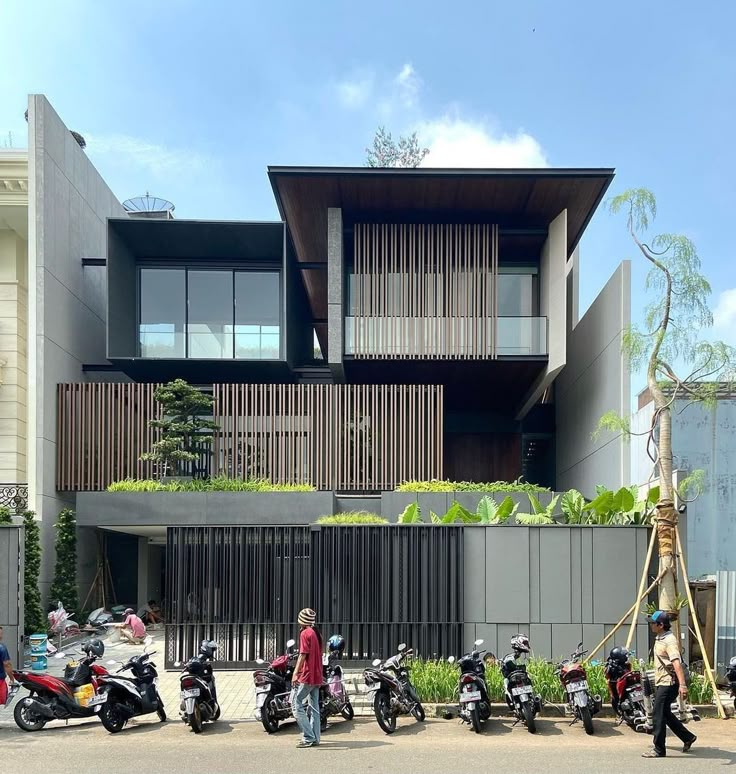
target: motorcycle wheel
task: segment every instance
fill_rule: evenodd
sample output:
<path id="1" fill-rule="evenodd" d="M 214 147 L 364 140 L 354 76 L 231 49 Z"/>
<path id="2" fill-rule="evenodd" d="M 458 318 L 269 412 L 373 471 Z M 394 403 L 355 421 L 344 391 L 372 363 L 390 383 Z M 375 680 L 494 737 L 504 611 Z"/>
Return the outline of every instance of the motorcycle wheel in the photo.
<path id="1" fill-rule="evenodd" d="M 412 710 L 412 714 L 418 722 L 423 722 L 426 716 L 425 711 L 421 703 L 417 702 L 414 706 Z"/>
<path id="2" fill-rule="evenodd" d="M 477 705 L 470 711 L 470 715 L 471 725 L 474 732 L 478 734 L 481 732 L 481 728 L 480 711 Z"/>
<path id="3" fill-rule="evenodd" d="M 117 733 L 123 730 L 126 723 L 125 718 L 119 710 L 118 705 L 108 700 L 102 707 L 99 714 L 102 724 L 107 731 L 111 733 Z"/>
<path id="4" fill-rule="evenodd" d="M 31 712 L 26 705 L 27 698 L 17 703 L 14 709 L 14 719 L 19 728 L 27 732 L 39 731 L 43 729 L 47 721 Z"/>
<path id="5" fill-rule="evenodd" d="M 536 726 L 534 710 L 531 702 L 525 702 L 523 705 L 523 709 L 524 721 L 526 725 L 528 731 L 532 734 L 536 733 Z"/>
<path id="6" fill-rule="evenodd" d="M 261 709 L 261 722 L 266 732 L 270 734 L 276 733 L 279 729 L 279 721 L 272 713 L 272 702 L 268 701 Z"/>
<path id="7" fill-rule="evenodd" d="M 593 721 L 590 708 L 589 706 L 584 706 L 579 708 L 580 715 L 586 734 L 590 735 L 594 735 L 594 730 Z"/>
<path id="8" fill-rule="evenodd" d="M 340 711 L 341 716 L 346 720 L 352 720 L 354 717 L 354 709 L 351 703 L 347 701 Z"/>
<path id="9" fill-rule="evenodd" d="M 374 713 L 377 721 L 380 727 L 386 734 L 390 735 L 395 731 L 396 725 L 396 718 L 391 709 L 390 699 L 388 695 L 384 693 L 378 693 L 375 698 L 374 703 Z"/>
<path id="10" fill-rule="evenodd" d="M 215 711 L 211 719 L 212 722 L 217 721 L 221 716 L 221 709 L 219 703 L 215 703 Z"/>
<path id="11" fill-rule="evenodd" d="M 199 703 L 195 701 L 194 709 L 193 713 L 190 714 L 188 718 L 191 729 L 195 734 L 201 733 L 203 728 L 201 712 L 201 708 Z"/>
<path id="12" fill-rule="evenodd" d="M 159 717 L 160 722 L 165 722 L 167 719 L 166 710 L 159 696 L 158 702 L 157 713 L 158 719 Z"/>

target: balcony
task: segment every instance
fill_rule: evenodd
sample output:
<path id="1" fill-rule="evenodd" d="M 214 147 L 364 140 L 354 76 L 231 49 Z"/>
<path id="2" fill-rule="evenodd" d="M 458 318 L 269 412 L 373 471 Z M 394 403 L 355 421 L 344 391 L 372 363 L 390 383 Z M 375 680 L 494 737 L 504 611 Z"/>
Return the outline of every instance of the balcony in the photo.
<path id="1" fill-rule="evenodd" d="M 504 357 L 545 357 L 548 353 L 547 317 L 498 317 L 495 338 L 492 318 L 450 317 L 349 317 L 345 317 L 345 354 L 358 358 L 457 359 L 480 359 Z"/>

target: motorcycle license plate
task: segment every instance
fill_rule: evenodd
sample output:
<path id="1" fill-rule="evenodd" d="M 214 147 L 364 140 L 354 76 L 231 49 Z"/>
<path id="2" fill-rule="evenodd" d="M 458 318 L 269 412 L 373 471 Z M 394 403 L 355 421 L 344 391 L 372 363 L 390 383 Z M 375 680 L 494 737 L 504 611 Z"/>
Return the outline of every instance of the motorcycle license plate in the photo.
<path id="1" fill-rule="evenodd" d="M 91 707 L 99 705 L 104 704 L 107 698 L 107 694 L 100 694 L 93 697 L 88 701 L 87 706 Z"/>
<path id="2" fill-rule="evenodd" d="M 587 681 L 583 680 L 584 681 L 570 683 L 568 686 L 568 692 L 574 692 L 584 690 L 588 690 L 588 685 Z"/>
<path id="3" fill-rule="evenodd" d="M 480 701 L 481 697 L 480 691 L 469 691 L 461 693 L 460 698 L 460 702 L 476 702 Z"/>
<path id="4" fill-rule="evenodd" d="M 630 695 L 630 699 L 637 702 L 642 700 L 644 699 L 644 695 L 643 691 L 633 691 Z"/>
<path id="5" fill-rule="evenodd" d="M 530 689 L 526 686 L 519 686 L 511 688 L 511 692 L 513 696 L 519 696 L 531 693 Z"/>
<path id="6" fill-rule="evenodd" d="M 181 692 L 181 698 L 186 699 L 200 696 L 200 688 L 195 688 L 193 689 L 185 690 Z"/>

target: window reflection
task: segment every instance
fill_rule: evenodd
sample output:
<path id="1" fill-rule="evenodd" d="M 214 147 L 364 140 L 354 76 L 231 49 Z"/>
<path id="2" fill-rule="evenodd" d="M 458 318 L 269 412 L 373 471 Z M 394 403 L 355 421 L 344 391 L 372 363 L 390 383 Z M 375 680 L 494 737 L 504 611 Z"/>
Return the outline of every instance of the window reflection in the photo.
<path id="1" fill-rule="evenodd" d="M 141 356 L 149 358 L 185 358 L 186 281 L 185 270 L 141 269 L 141 276 L 139 344 Z"/>

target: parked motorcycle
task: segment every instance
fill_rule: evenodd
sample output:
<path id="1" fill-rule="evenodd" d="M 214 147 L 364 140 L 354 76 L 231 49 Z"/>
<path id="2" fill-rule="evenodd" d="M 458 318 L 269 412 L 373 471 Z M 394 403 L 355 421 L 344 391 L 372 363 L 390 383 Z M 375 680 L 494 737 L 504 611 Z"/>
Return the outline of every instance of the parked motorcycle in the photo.
<path id="1" fill-rule="evenodd" d="M 734 697 L 734 709 L 736 712 L 736 655 L 730 659 L 730 660 L 726 676 L 729 683 L 731 697 Z"/>
<path id="2" fill-rule="evenodd" d="M 41 730 L 49 721 L 91 717 L 98 712 L 105 699 L 99 692 L 99 678 L 108 674 L 106 669 L 95 662 L 104 654 L 104 644 L 98 639 L 84 641 L 81 648 L 84 657 L 78 661 L 70 661 L 66 666 L 63 678 L 33 672 L 13 671 L 13 679 L 28 690 L 30 695 L 17 702 L 14 709 L 14 719 L 19 728 L 28 732 Z"/>
<path id="3" fill-rule="evenodd" d="M 219 719 L 221 712 L 220 707 L 217 701 L 216 682 L 212 667 L 217 645 L 214 641 L 203 640 L 198 653 L 187 662 L 180 677 L 181 698 L 180 711 L 181 718 L 191 729 L 196 734 L 201 733 L 205 722 L 213 722 Z"/>
<path id="4" fill-rule="evenodd" d="M 103 608 L 98 608 L 91 612 L 87 619 L 84 629 L 88 631 L 93 629 L 100 633 L 105 631 L 114 624 L 114 619 L 113 614 Z"/>
<path id="5" fill-rule="evenodd" d="M 463 656 L 457 661 L 460 671 L 458 690 L 459 700 L 459 715 L 461 720 L 470 724 L 473 730 L 478 734 L 481 730 L 481 724 L 490 718 L 491 712 L 491 704 L 485 676 L 485 664 L 482 655 L 485 651 L 478 650 L 485 640 L 479 639 L 474 642 L 474 649 L 469 653 Z M 455 659 L 452 655 L 449 659 L 450 663 L 455 663 Z"/>
<path id="6" fill-rule="evenodd" d="M 259 658 L 258 663 L 264 667 L 254 672 L 254 679 L 256 694 L 256 708 L 255 715 L 268 733 L 274 733 L 278 730 L 280 723 L 293 717 L 291 701 L 291 683 L 298 655 L 295 649 L 295 641 L 291 638 L 287 643 L 287 648 L 285 653 L 269 663 Z"/>
<path id="7" fill-rule="evenodd" d="M 398 653 L 384 662 L 379 659 L 374 659 L 372 668 L 364 670 L 364 679 L 368 694 L 374 693 L 373 707 L 376 719 L 382 730 L 388 735 L 396 730 L 396 719 L 398 715 L 413 715 L 418 722 L 425 721 L 425 712 L 414 687 L 411 682 L 408 670 L 403 663 L 405 659 L 413 654 L 413 649 L 408 649 L 405 643 L 398 645 Z"/>
<path id="8" fill-rule="evenodd" d="M 338 663 L 342 658 L 345 646 L 345 639 L 340 635 L 332 635 L 328 641 L 328 653 L 323 656 L 323 677 L 324 683 L 320 690 L 320 708 L 323 725 L 330 716 L 340 715 L 347 720 L 352 720 L 354 716 L 354 710 L 348 696 L 344 682 L 342 666 Z"/>
<path id="9" fill-rule="evenodd" d="M 528 673 L 526 663 L 520 660 L 522 656 L 531 652 L 529 639 L 524 634 L 518 634 L 511 638 L 513 653 L 505 655 L 501 663 L 501 670 L 504 681 L 506 702 L 516 718 L 516 722 L 523 722 L 531 734 L 536 733 L 536 725 L 535 716 L 541 711 L 542 705 L 541 695 L 535 695 L 532 680 Z"/>
<path id="10" fill-rule="evenodd" d="M 625 723 L 633 730 L 641 733 L 648 731 L 647 720 L 647 712 L 645 704 L 645 692 L 642 680 L 641 672 L 632 668 L 629 651 L 621 647 L 614 647 L 610 652 L 604 668 L 604 672 L 607 682 L 613 710 L 619 718 L 619 724 Z"/>
<path id="11" fill-rule="evenodd" d="M 120 732 L 131 718 L 156 712 L 161 722 L 167 720 L 164 705 L 158 691 L 158 676 L 156 665 L 149 659 L 156 652 L 148 653 L 148 641 L 143 654 L 132 657 L 118 669 L 115 674 L 102 675 L 99 679 L 99 693 L 106 697 L 99 714 L 103 726 L 111 733 Z M 132 671 L 132 677 L 119 675 L 125 671 Z"/>
<path id="12" fill-rule="evenodd" d="M 80 629 L 78 623 L 71 618 L 73 612 L 67 611 L 64 607 L 62 602 L 58 601 L 57 608 L 48 613 L 49 628 L 49 632 L 59 636 L 59 642 L 63 638 L 74 637 L 80 635 Z"/>
<path id="13" fill-rule="evenodd" d="M 573 723 L 581 720 L 587 734 L 594 735 L 594 729 L 592 717 L 599 712 L 602 706 L 601 696 L 592 696 L 587 680 L 587 673 L 582 663 L 582 659 L 588 652 L 582 648 L 584 643 L 580 642 L 575 652 L 571 654 L 570 658 L 562 661 L 557 668 L 557 673 L 565 691 L 566 701 L 570 712 L 573 716 Z"/>

